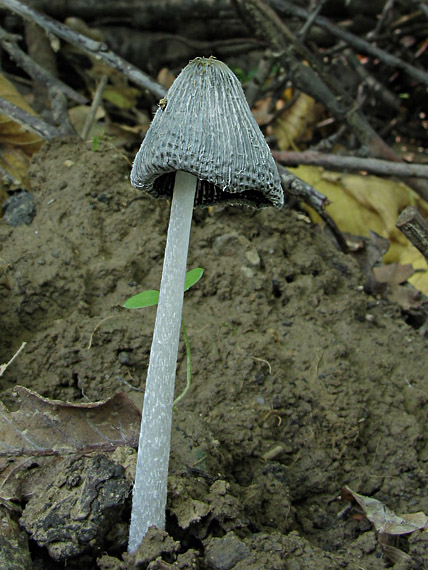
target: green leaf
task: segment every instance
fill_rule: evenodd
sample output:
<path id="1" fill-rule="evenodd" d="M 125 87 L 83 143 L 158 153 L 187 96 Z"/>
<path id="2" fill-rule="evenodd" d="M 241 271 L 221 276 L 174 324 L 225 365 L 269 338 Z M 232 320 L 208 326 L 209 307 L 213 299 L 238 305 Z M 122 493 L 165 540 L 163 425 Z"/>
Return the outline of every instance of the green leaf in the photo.
<path id="1" fill-rule="evenodd" d="M 159 291 L 155 290 L 147 290 L 133 296 L 128 299 L 123 306 L 128 309 L 137 309 L 157 305 L 159 297 Z"/>
<path id="2" fill-rule="evenodd" d="M 157 305 L 159 298 L 159 291 L 155 290 L 147 290 L 133 296 L 128 299 L 123 306 L 128 309 L 137 309 Z M 199 281 L 203 274 L 204 270 L 201 268 L 195 268 L 186 272 L 184 291 L 186 291 L 196 283 Z"/>
<path id="3" fill-rule="evenodd" d="M 203 269 L 198 267 L 188 271 L 186 274 L 185 280 L 184 291 L 186 291 L 190 288 L 200 280 L 204 272 L 204 270 Z"/>

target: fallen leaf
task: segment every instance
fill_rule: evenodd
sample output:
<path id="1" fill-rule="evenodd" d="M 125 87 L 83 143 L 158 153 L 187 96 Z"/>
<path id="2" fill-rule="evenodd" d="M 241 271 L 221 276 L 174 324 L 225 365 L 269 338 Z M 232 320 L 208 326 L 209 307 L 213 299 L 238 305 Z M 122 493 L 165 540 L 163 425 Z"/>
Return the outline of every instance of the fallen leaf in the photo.
<path id="1" fill-rule="evenodd" d="M 377 267 L 373 269 L 375 277 L 378 282 L 385 283 L 392 285 L 397 285 L 405 282 L 414 274 L 414 270 L 412 264 L 401 265 L 397 263 L 392 263 L 388 265 L 384 265 Z"/>
<path id="2" fill-rule="evenodd" d="M 63 455 L 94 451 L 113 451 L 117 446 L 124 445 L 136 447 L 141 414 L 129 398 L 124 393 L 119 393 L 104 401 L 78 404 L 44 398 L 38 394 L 18 385 L 15 391 L 18 395 L 18 410 L 11 412 L 0 401 L 0 456 L 9 460 L 17 457 L 30 456 Z"/>
<path id="3" fill-rule="evenodd" d="M 121 109 L 128 110 L 134 107 L 136 104 L 139 92 L 139 90 L 133 87 L 120 85 L 107 85 L 103 93 L 103 99 L 108 101 Z"/>
<path id="4" fill-rule="evenodd" d="M 310 140 L 313 128 L 316 122 L 316 103 L 314 99 L 305 93 L 301 93 L 291 107 L 285 110 L 277 120 L 272 124 L 272 130 L 277 140 L 278 146 L 280 150 L 285 150 L 290 148 L 296 148 L 296 144 L 301 140 Z"/>
<path id="5" fill-rule="evenodd" d="M 23 189 L 30 190 L 31 187 L 28 175 L 28 171 L 31 157 L 20 147 L 5 143 L 0 146 L 0 169 L 4 183 L 8 190 Z M 0 197 L 0 202 L 4 201 Z M 4 199 L 6 199 L 6 193 Z"/>
<path id="6" fill-rule="evenodd" d="M 81 133 L 88 115 L 90 112 L 90 108 L 86 105 L 77 105 L 68 110 L 70 121 L 76 132 Z M 105 118 L 105 112 L 102 106 L 98 106 L 91 129 L 88 135 L 88 139 L 94 136 L 101 136 L 106 127 L 100 125 L 101 120 Z"/>
<path id="7" fill-rule="evenodd" d="M 396 262 L 402 264 L 411 263 L 416 272 L 409 278 L 409 282 L 428 295 L 428 269 L 424 258 L 395 226 L 398 217 L 402 210 L 409 205 L 416 204 L 424 214 L 428 214 L 428 204 L 407 186 L 400 181 L 368 175 L 351 174 L 327 171 L 315 166 L 302 165 L 296 168 L 289 168 L 292 172 L 327 196 L 329 203 L 326 209 L 341 231 L 352 235 L 368 236 L 369 231 L 373 231 L 390 241 L 390 247 L 383 259 L 384 263 Z M 312 219 L 319 222 L 320 218 L 311 211 Z"/>
<path id="8" fill-rule="evenodd" d="M 428 517 L 422 512 L 401 515 L 397 515 L 383 503 L 376 499 L 356 493 L 346 486 L 342 490 L 342 500 L 354 501 L 359 505 L 367 519 L 372 523 L 379 534 L 396 535 L 403 535 L 411 533 L 418 530 L 425 530 L 428 526 Z"/>
<path id="9" fill-rule="evenodd" d="M 168 68 L 164 67 L 159 72 L 157 76 L 157 82 L 163 86 L 167 89 L 169 89 L 174 81 L 175 80 L 175 76 Z"/>
<path id="10" fill-rule="evenodd" d="M 0 114 L 0 142 L 18 146 L 30 156 L 39 149 L 44 140 L 39 136 L 25 129 L 16 122 Z M 0 73 L 0 96 L 6 99 L 10 102 L 24 110 L 35 115 L 36 114 L 10 81 L 8 81 L 4 75 Z"/>

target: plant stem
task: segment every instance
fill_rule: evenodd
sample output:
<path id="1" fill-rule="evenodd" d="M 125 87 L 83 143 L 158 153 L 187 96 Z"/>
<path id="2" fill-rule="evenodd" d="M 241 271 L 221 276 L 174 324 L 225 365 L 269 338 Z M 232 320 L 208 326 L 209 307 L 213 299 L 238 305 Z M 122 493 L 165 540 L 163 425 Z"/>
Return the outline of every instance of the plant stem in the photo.
<path id="1" fill-rule="evenodd" d="M 152 343 L 145 393 L 138 452 L 136 476 L 134 485 L 128 551 L 134 554 L 150 526 L 165 528 L 165 515 L 173 401 L 178 347 L 182 312 L 188 245 L 197 178 L 187 173 L 177 171 L 173 194 L 158 306 Z"/>

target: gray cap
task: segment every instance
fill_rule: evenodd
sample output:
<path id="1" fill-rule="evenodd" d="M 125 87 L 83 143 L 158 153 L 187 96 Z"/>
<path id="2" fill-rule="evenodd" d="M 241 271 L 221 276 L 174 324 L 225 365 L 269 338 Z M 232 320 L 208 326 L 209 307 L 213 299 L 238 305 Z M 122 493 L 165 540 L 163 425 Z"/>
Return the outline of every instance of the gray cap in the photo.
<path id="1" fill-rule="evenodd" d="M 252 114 L 239 81 L 226 64 L 212 58 L 195 58 L 181 72 L 169 90 L 166 98 L 162 100 L 134 161 L 131 174 L 131 183 L 158 198 L 172 198 L 176 170 L 182 170 L 198 177 L 195 205 L 207 206 L 217 203 L 245 204 L 258 208 L 273 206 L 281 208 L 283 204 L 283 193 L 277 168 L 269 148 Z"/>

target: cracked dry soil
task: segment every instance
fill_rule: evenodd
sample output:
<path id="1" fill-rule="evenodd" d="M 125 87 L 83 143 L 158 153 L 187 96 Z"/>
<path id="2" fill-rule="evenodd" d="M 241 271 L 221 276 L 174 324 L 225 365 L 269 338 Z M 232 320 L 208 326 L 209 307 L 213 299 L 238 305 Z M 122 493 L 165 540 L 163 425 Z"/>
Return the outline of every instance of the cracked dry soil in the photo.
<path id="1" fill-rule="evenodd" d="M 4 569 L 157 569 L 172 568 L 209 570 L 278 569 L 382 569 L 389 564 L 371 525 L 363 518 L 341 513 L 346 505 L 338 499 L 343 485 L 382 501 L 397 513 L 428 511 L 428 433 L 426 429 L 428 408 L 427 339 L 404 322 L 399 306 L 367 296 L 362 289 L 364 278 L 354 260 L 337 251 L 315 226 L 294 212 L 228 207 L 217 211 L 195 210 L 187 267 L 204 267 L 203 279 L 185 295 L 184 316 L 192 350 L 192 389 L 174 413 L 166 532 L 151 530 L 135 558 L 125 555 L 135 450 L 120 447 L 113 454 L 68 458 L 44 468 L 33 465 L 33 493 L 23 496 L 21 515 L 2 511 L 2 525 L 9 529 L 1 541 Z M 1 400 L 13 408 L 13 386 L 20 384 L 50 398 L 79 402 L 99 400 L 123 390 L 141 407 L 143 394 L 130 387 L 144 388 L 155 310 L 127 311 L 120 306 L 132 294 L 159 286 L 169 212 L 167 204 L 139 194 L 128 182 L 130 166 L 119 152 L 104 142 L 97 152 L 75 139 L 46 144 L 34 159 L 30 172 L 37 213 L 31 225 L 12 228 L 0 220 L 0 258 L 8 264 L 7 279 L 0 283 L 0 362 L 6 362 L 24 340 L 28 344 L 1 379 Z M 396 563 L 396 568 L 427 568 L 427 533 L 414 532 L 400 545 L 413 561 Z M 176 394 L 185 386 L 186 356 L 184 343 L 180 343 Z M 18 545 L 19 561 L 4 556 L 11 544 Z"/>

